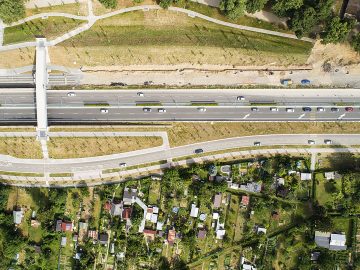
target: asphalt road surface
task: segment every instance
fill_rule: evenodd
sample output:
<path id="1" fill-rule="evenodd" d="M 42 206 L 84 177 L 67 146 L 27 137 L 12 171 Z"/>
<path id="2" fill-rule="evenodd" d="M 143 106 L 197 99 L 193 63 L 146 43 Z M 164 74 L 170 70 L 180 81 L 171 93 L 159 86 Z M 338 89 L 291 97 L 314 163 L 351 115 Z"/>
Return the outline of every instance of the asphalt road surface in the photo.
<path id="1" fill-rule="evenodd" d="M 51 173 L 74 172 L 96 172 L 100 173 L 102 169 L 118 168 L 120 163 L 124 162 L 129 166 L 142 164 L 179 157 L 193 155 L 196 149 L 203 149 L 204 153 L 215 151 L 241 147 L 254 147 L 254 142 L 260 142 L 262 146 L 297 145 L 309 145 L 309 140 L 315 141 L 314 147 L 321 145 L 325 145 L 324 140 L 332 140 L 333 147 L 350 147 L 350 145 L 360 145 L 360 136 L 356 134 L 352 135 L 333 135 L 335 134 L 323 135 L 300 134 L 294 135 L 268 135 L 243 137 L 226 139 L 183 146 L 172 148 L 168 150 L 148 149 L 125 153 L 106 156 L 76 159 L 62 159 L 36 160 L 18 159 L 11 157 L 7 157 L 1 156 L 0 163 L 0 171 L 30 172 L 40 173 L 47 172 Z"/>

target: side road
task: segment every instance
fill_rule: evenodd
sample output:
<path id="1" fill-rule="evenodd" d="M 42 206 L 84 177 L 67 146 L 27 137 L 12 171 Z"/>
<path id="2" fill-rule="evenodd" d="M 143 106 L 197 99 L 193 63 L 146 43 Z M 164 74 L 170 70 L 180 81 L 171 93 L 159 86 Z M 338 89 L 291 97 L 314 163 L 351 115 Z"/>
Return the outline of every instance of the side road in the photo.
<path id="1" fill-rule="evenodd" d="M 187 159 L 176 162 L 171 162 L 163 164 L 143 167 L 139 168 L 104 174 L 100 173 L 101 174 L 85 177 L 82 176 L 78 177 L 35 177 L 15 176 L 3 175 L 2 179 L 6 180 L 5 184 L 9 185 L 25 187 L 49 187 L 58 188 L 71 187 L 92 186 L 115 183 L 123 182 L 127 180 L 127 177 L 132 176 L 132 178 L 140 179 L 145 177 L 152 173 L 157 172 L 163 169 L 179 166 L 186 166 L 195 163 L 199 163 L 222 159 L 244 158 L 249 156 L 270 155 L 280 154 L 285 155 L 314 155 L 320 153 L 328 154 L 343 153 L 360 153 L 360 148 L 313 148 L 309 149 L 305 148 L 290 148 L 286 149 L 280 148 L 273 148 L 271 149 L 267 149 L 249 150 L 232 152 Z"/>
<path id="2" fill-rule="evenodd" d="M 86 20 L 87 22 L 79 27 L 72 30 L 68 32 L 63 35 L 58 37 L 53 40 L 48 41 L 48 46 L 53 46 L 68 39 L 81 33 L 87 30 L 98 20 L 108 18 L 119 14 L 136 11 L 142 11 L 157 10 L 162 8 L 157 5 L 142 5 L 118 10 L 98 16 L 93 15 L 90 11 L 89 16 L 80 16 L 64 13 L 43 13 L 34 15 L 21 20 L 10 25 L 5 25 L 4 28 L 9 27 L 21 24 L 30 20 L 40 18 L 44 18 L 54 16 L 62 16 L 75 19 Z M 288 38 L 293 39 L 297 39 L 296 35 L 272 31 L 264 29 L 234 24 L 215 19 L 193 11 L 181 8 L 175 7 L 169 7 L 169 10 L 172 11 L 184 13 L 191 17 L 197 17 L 214 23 L 233 28 L 265 34 Z M 0 51 L 5 51 L 27 47 L 36 46 L 36 42 L 22 42 L 24 43 L 13 44 L 2 46 L 0 46 Z M 302 38 L 302 40 L 310 42 L 314 42 L 313 39 L 306 38 Z M 0 24 L 0 33 L 2 32 L 3 26 L 2 28 Z"/>

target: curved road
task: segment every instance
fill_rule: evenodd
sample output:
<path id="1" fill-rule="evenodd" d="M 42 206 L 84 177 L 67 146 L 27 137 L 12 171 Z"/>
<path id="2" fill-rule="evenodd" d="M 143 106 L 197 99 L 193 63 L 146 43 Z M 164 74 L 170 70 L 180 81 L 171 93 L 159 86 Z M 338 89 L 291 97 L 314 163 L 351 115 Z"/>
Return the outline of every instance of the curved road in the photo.
<path id="1" fill-rule="evenodd" d="M 0 155 L 0 171 L 47 173 L 64 173 L 68 172 L 79 173 L 87 173 L 99 175 L 103 169 L 119 168 L 119 163 L 125 162 L 129 166 L 144 164 L 180 157 L 194 155 L 195 149 L 203 149 L 204 153 L 235 148 L 246 147 L 254 147 L 254 142 L 261 142 L 261 146 L 302 145 L 308 145 L 308 140 L 315 140 L 315 147 L 321 145 L 325 145 L 324 140 L 332 140 L 334 147 L 349 147 L 352 145 L 360 145 L 360 136 L 357 134 L 296 134 L 280 135 L 267 135 L 240 137 L 204 142 L 172 148 L 166 150 L 157 148 L 159 147 L 118 154 L 98 157 L 71 159 L 49 159 L 45 160 L 27 159 L 20 159 L 8 156 Z"/>

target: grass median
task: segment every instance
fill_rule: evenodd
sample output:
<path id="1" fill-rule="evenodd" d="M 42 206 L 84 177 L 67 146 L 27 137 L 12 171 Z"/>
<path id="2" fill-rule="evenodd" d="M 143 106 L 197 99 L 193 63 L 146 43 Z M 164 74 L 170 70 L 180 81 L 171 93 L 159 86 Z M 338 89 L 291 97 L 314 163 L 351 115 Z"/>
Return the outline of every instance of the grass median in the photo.
<path id="1" fill-rule="evenodd" d="M 148 148 L 159 146 L 161 146 L 163 142 L 161 137 L 149 136 L 151 137 L 69 137 L 54 137 L 49 139 L 48 146 L 49 156 L 56 159 L 77 158 L 99 156 L 107 155 L 126 152 Z"/>
<path id="2" fill-rule="evenodd" d="M 41 146 L 40 145 L 39 140 L 38 142 L 34 136 L 34 138 L 30 137 L 11 137 L 4 138 L 6 137 L 0 137 L 0 154 L 13 156 L 13 157 L 29 159 L 37 159 L 42 158 Z"/>

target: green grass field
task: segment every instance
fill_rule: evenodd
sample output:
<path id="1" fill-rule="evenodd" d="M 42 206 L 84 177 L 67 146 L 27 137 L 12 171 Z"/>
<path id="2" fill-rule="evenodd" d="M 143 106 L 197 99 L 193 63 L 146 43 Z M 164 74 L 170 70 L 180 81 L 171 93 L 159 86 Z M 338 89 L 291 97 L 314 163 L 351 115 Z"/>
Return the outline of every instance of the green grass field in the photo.
<path id="1" fill-rule="evenodd" d="M 4 31 L 4 45 L 9 44 L 22 42 L 34 40 L 36 35 L 42 35 L 49 39 L 51 39 L 61 35 L 70 30 L 80 25 L 84 21 L 66 18 L 56 17 L 50 17 L 47 19 L 36 19 L 17 26 L 7 27 Z"/>
<path id="2" fill-rule="evenodd" d="M 66 64 L 73 63 L 91 66 L 99 65 L 158 64 L 179 64 L 183 63 L 204 64 L 251 65 L 274 63 L 281 65 L 304 64 L 312 47 L 311 43 L 234 29 L 222 26 L 182 14 L 164 10 L 146 12 L 138 11 L 115 16 L 98 22 L 90 29 L 50 50 L 51 57 L 59 64 Z"/>

